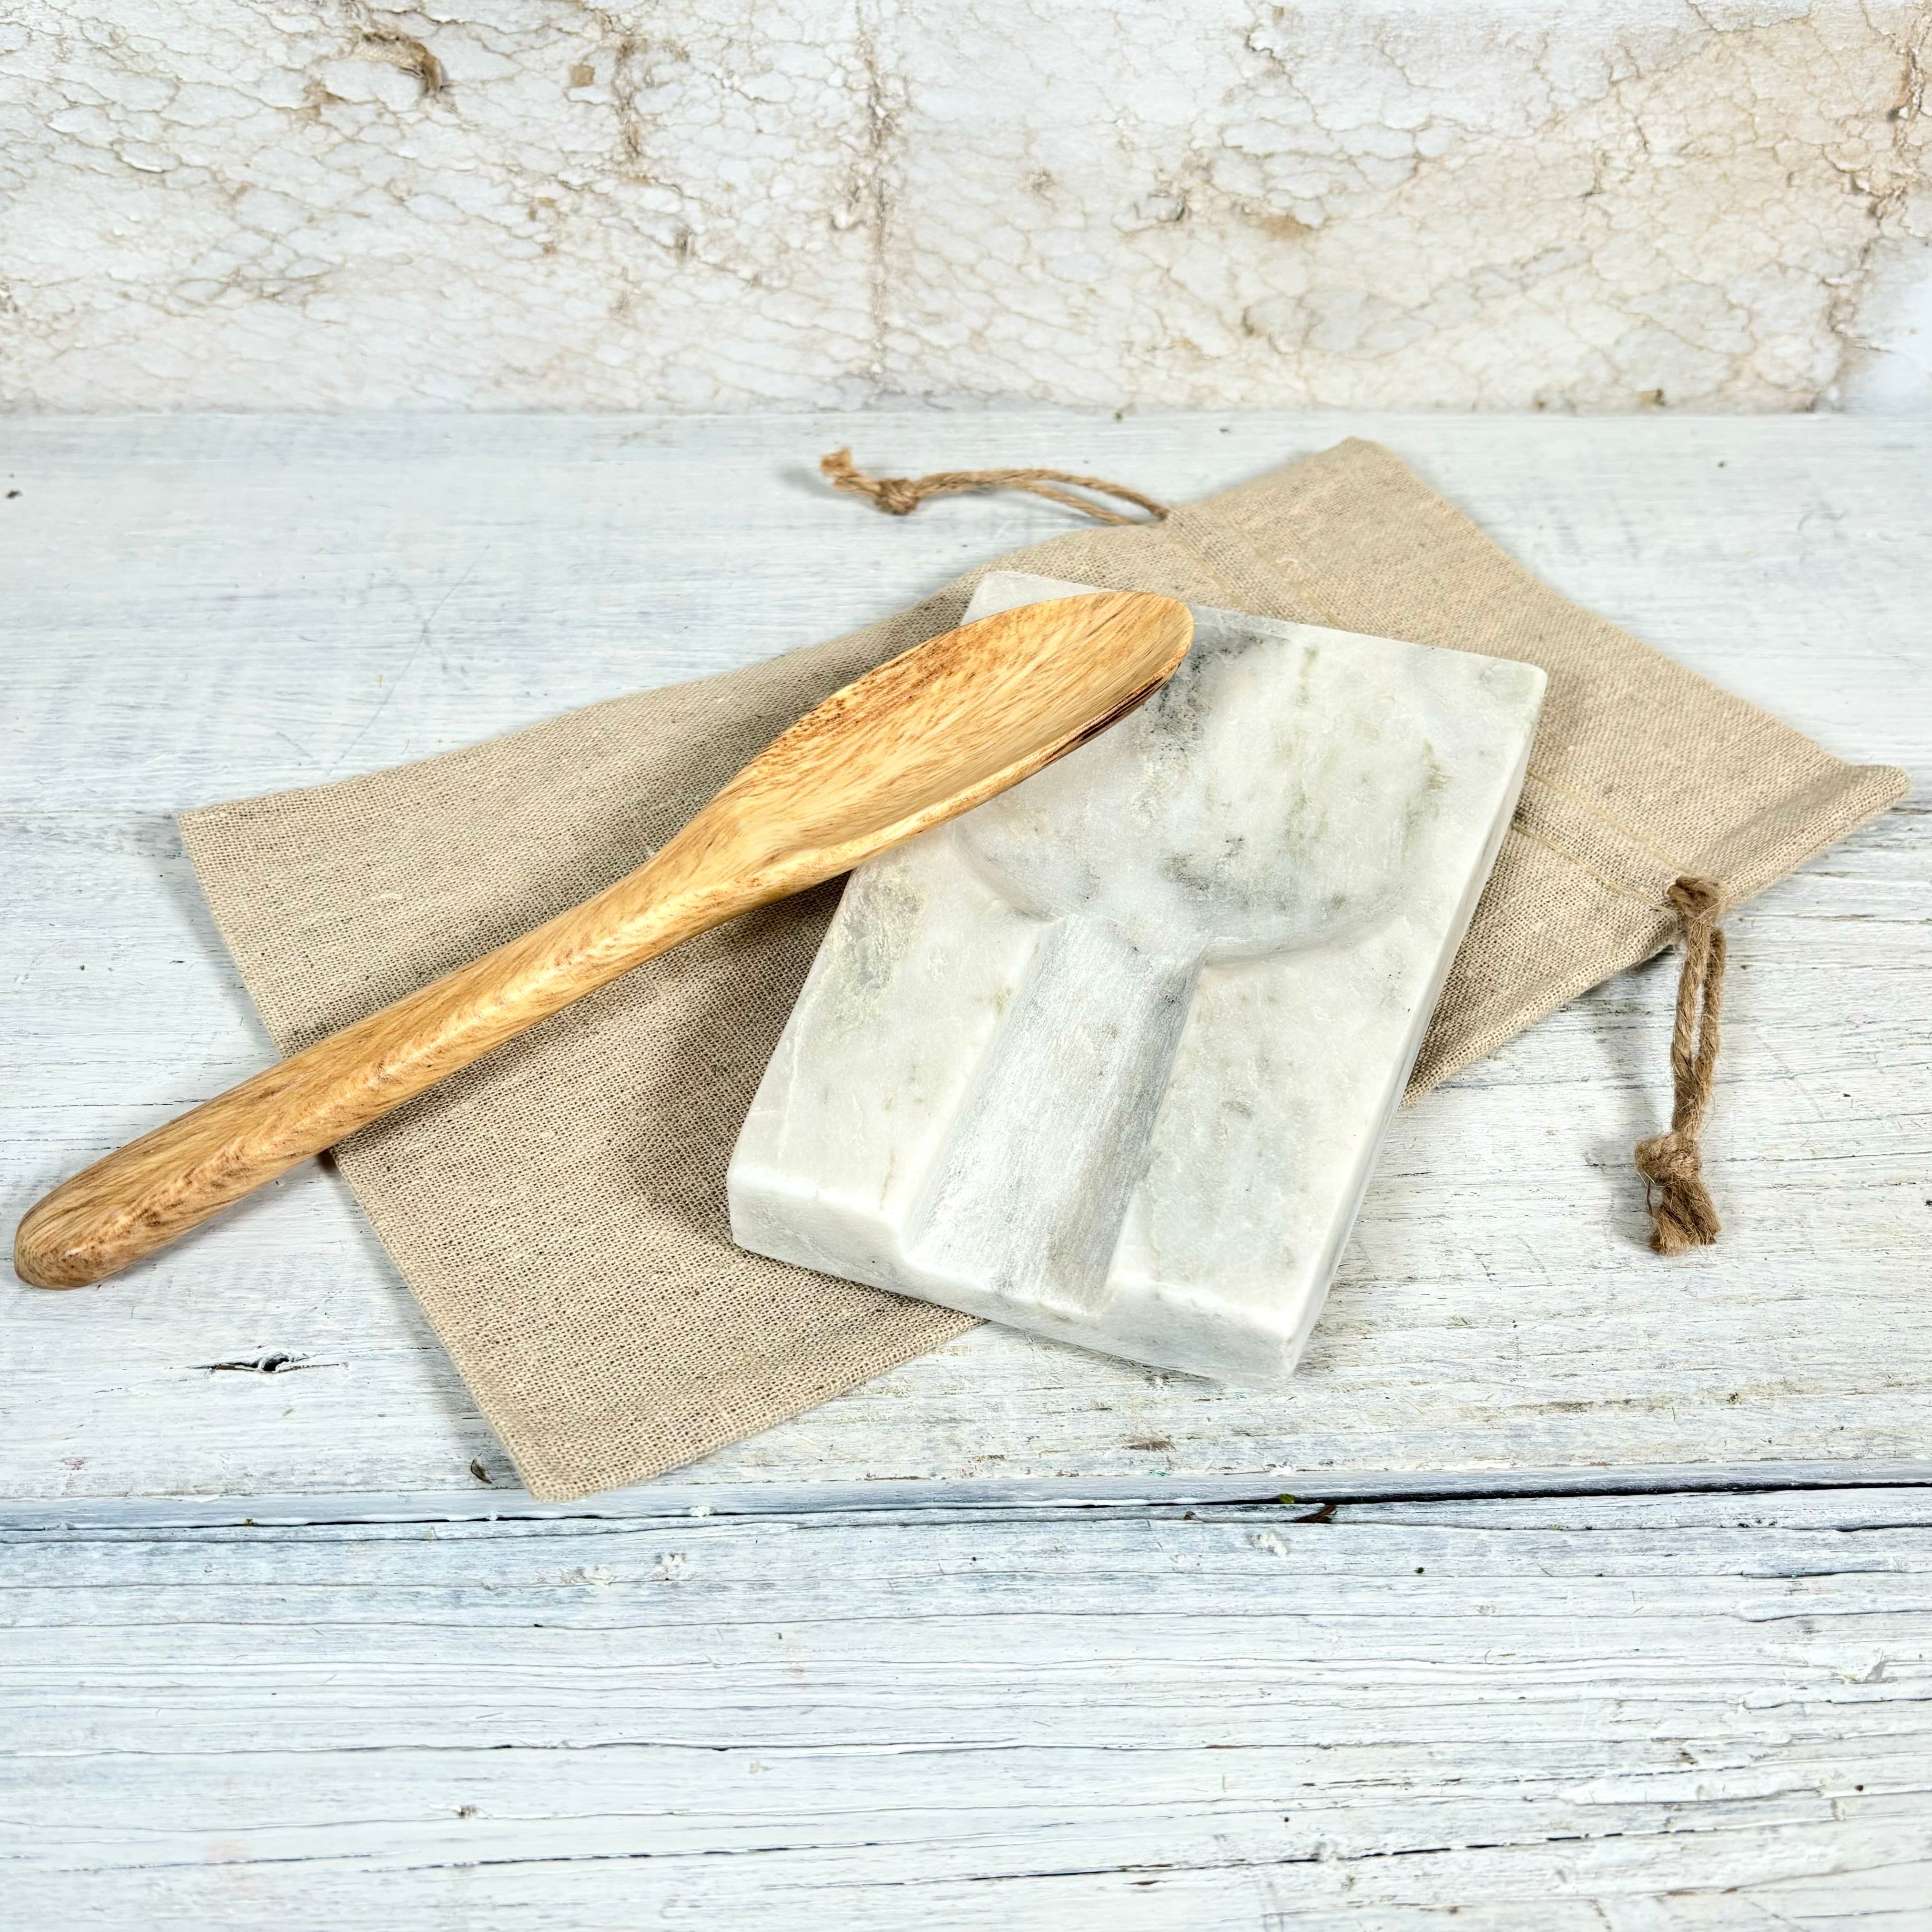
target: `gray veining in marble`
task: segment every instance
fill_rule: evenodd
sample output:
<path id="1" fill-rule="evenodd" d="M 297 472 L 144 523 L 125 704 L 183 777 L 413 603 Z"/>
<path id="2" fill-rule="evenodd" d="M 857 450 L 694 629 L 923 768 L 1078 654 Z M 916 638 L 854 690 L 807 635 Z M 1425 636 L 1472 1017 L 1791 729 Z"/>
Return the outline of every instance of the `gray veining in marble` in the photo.
<path id="1" fill-rule="evenodd" d="M 1486 880 L 1520 789 L 1544 681 L 1534 666 L 1198 608 L 1195 645 L 1176 678 L 1132 718 L 1020 787 L 856 872 L 742 1130 L 728 1178 L 734 1238 L 752 1249 L 1133 1359 L 1253 1383 L 1287 1376 L 1310 1331 L 1444 976 Z M 983 579 L 968 614 L 974 618 L 1082 587 L 1006 572 Z"/>

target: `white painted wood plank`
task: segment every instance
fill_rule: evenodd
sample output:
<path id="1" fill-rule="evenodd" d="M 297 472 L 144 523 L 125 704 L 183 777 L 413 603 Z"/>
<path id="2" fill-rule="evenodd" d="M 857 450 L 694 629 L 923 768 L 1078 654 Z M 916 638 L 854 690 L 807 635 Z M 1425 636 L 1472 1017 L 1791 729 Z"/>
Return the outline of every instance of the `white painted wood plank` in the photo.
<path id="1" fill-rule="evenodd" d="M 8 760 L 0 776 L 0 958 L 12 1076 L 0 1102 L 0 1203 L 11 1216 L 62 1173 L 258 1065 L 266 1049 L 203 914 L 166 815 L 182 806 L 423 754 L 620 690 L 740 663 L 880 614 L 978 559 L 1061 526 L 1061 513 L 1026 500 L 960 499 L 894 520 L 823 490 L 809 460 L 844 440 L 880 470 L 1054 460 L 1186 496 L 1354 431 L 1382 436 L 1551 581 L 1850 754 L 1932 770 L 1931 437 L 1886 421 L 1142 418 L 931 414 L 849 418 L 12 419 L 0 424 L 6 581 Z M 1304 1376 L 1286 1398 L 1251 1396 L 985 1330 L 689 1472 L 700 1485 L 838 1484 L 898 1478 L 1139 1482 L 1298 1473 L 1919 1460 L 1932 1438 L 1932 1342 L 1922 1298 L 1932 1252 L 1932 840 L 1910 804 L 1740 915 L 1712 1174 L 1730 1230 L 1718 1250 L 1668 1265 L 1648 1256 L 1628 1148 L 1663 1115 L 1669 969 L 1655 967 L 1592 994 L 1404 1116 L 1391 1142 Z M 0 1492 L 24 1497 L 480 1491 L 470 1462 L 505 1481 L 506 1464 L 337 1183 L 310 1171 L 130 1278 L 67 1298 L 8 1293 Z M 207 1366 L 281 1355 L 294 1370 L 266 1376 Z"/>
<path id="2" fill-rule="evenodd" d="M 10 1636 L 0 1665 L 8 1900 L 20 1923 L 55 1926 L 638 1926 L 1188 1928 L 1459 1924 L 1488 1928 L 1922 1926 L 1932 1857 L 1932 1492 L 1880 1492 L 1347 1506 L 1322 1523 L 1288 1508 L 886 1514 L 453 1526 L 16 1534 L 0 1546 Z"/>

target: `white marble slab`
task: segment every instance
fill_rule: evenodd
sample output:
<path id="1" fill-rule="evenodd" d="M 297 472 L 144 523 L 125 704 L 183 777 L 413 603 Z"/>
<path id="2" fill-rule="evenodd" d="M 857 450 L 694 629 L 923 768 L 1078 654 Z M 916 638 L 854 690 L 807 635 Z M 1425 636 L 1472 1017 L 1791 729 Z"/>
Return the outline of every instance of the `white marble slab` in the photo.
<path id="1" fill-rule="evenodd" d="M 1291 1373 L 1312 1328 L 1448 968 L 1486 879 L 1520 789 L 1545 680 L 1525 664 L 1198 608 L 1195 644 L 1176 678 L 1134 717 L 1019 788 L 855 873 L 742 1132 L 728 1175 L 734 1238 L 751 1249 L 1134 1360 L 1247 1383 L 1275 1383 Z M 982 581 L 968 617 L 1077 592 L 1082 586 L 1005 572 Z"/>

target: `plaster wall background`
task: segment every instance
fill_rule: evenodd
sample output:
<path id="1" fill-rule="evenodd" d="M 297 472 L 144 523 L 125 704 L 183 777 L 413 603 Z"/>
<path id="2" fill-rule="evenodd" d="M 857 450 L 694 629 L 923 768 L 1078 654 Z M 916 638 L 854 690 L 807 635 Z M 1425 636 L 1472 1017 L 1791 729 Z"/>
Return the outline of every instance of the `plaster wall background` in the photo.
<path id="1" fill-rule="evenodd" d="M 1616 0 L 1591 6 L 1376 0 L 1288 7 L 1232 0 L 451 0 L 397 9 L 366 0 L 5 0 L 0 6 L 0 405 L 14 409 L 812 406 L 1007 398 L 1095 406 L 1932 410 L 1932 191 L 1927 160 L 1932 4 Z"/>

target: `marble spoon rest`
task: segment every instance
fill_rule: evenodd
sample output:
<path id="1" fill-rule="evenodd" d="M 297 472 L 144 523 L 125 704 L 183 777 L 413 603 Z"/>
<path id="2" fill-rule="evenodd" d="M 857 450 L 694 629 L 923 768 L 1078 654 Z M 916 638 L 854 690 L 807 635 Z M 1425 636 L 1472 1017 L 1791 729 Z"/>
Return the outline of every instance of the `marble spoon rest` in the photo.
<path id="1" fill-rule="evenodd" d="M 1197 608 L 1193 649 L 1174 679 L 1132 718 L 1012 790 L 856 871 L 740 1135 L 728 1181 L 734 1239 L 751 1250 L 1141 1361 L 1252 1383 L 1288 1376 L 1315 1322 L 1443 980 L 1494 861 L 1522 782 L 1545 679 L 1526 664 Z M 1075 593 L 1083 586 L 998 572 L 978 586 L 968 618 Z"/>

